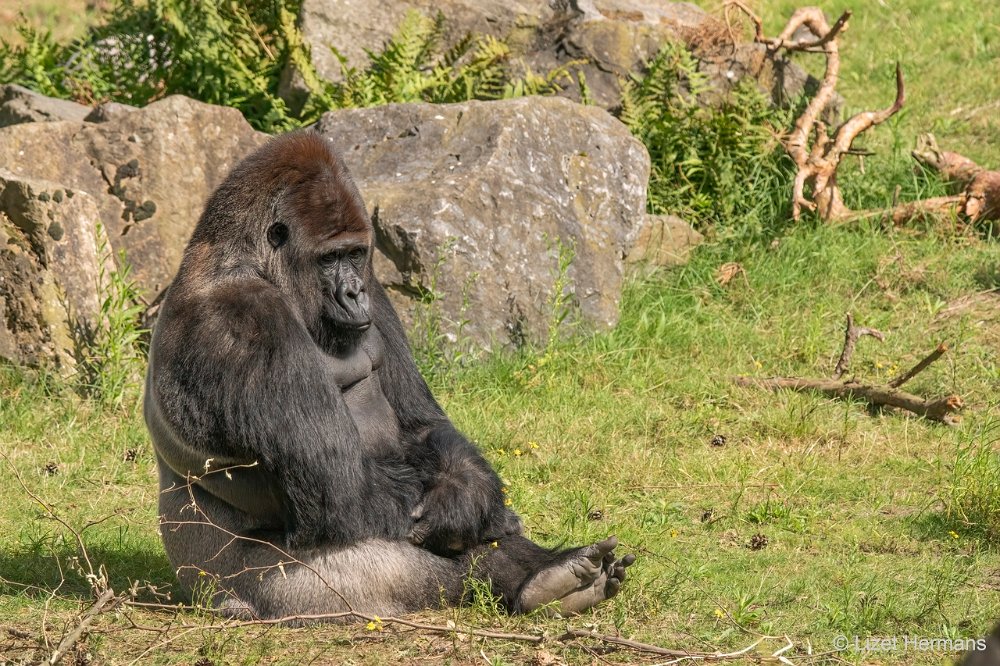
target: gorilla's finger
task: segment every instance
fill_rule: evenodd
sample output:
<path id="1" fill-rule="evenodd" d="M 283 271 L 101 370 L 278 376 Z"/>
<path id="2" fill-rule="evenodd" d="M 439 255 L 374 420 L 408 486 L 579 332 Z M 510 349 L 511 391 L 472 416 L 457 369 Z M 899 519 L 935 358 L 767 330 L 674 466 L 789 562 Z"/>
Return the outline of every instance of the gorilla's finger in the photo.
<path id="1" fill-rule="evenodd" d="M 603 541 L 593 544 L 603 555 L 612 551 L 617 547 L 618 543 L 617 537 L 612 535 Z"/>

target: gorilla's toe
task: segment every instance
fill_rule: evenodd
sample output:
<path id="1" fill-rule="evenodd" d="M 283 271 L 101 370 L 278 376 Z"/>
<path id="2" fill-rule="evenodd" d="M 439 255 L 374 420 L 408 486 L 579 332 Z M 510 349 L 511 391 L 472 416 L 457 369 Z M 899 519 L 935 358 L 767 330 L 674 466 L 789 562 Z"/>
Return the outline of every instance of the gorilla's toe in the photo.
<path id="1" fill-rule="evenodd" d="M 569 555 L 567 559 L 536 574 L 523 588 L 518 604 L 520 611 L 527 612 L 549 604 L 551 612 L 566 615 L 579 613 L 617 594 L 626 576 L 625 569 L 636 561 L 633 554 L 617 560 L 613 552 L 618 543 L 617 538 L 613 536 L 601 542 L 580 549 Z"/>

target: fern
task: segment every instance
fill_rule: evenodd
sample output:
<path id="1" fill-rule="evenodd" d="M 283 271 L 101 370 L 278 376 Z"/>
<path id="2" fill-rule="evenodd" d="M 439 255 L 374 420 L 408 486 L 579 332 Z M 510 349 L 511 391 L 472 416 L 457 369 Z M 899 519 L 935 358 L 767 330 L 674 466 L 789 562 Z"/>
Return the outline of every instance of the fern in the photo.
<path id="1" fill-rule="evenodd" d="M 678 213 L 703 228 L 712 227 L 721 233 L 753 236 L 767 232 L 781 220 L 786 219 L 787 184 L 791 179 L 793 168 L 776 137 L 791 121 L 792 111 L 774 108 L 753 83 L 742 84 L 726 99 L 713 106 L 698 102 L 709 87 L 692 54 L 679 44 L 666 44 L 648 66 L 644 76 L 633 76 L 621 83 L 623 91 L 619 117 L 646 146 L 651 158 L 648 206 L 651 213 Z M 747 189 L 755 192 L 755 196 L 746 196 Z"/>
<path id="2" fill-rule="evenodd" d="M 47 95 L 93 103 L 106 100 L 142 105 L 169 94 L 183 94 L 208 103 L 238 108 L 255 128 L 274 133 L 314 122 L 322 112 L 334 108 L 363 107 L 400 102 L 451 102 L 556 93 L 572 76 L 567 65 L 539 75 L 512 61 L 509 46 L 492 36 L 468 35 L 445 46 L 446 21 L 440 13 L 432 19 L 414 11 L 406 15 L 393 38 L 379 52 L 370 52 L 363 67 L 343 62 L 343 83 L 334 84 L 321 78 L 310 61 L 309 49 L 295 23 L 297 4 L 288 0 L 259 0 L 249 3 L 236 0 L 117 0 L 105 23 L 91 30 L 85 39 L 59 45 L 47 34 L 32 30 L 21 18 L 22 46 L 0 43 L 0 75 L 4 81 L 19 83 Z M 298 72 L 309 94 L 301 109 L 291 110 L 277 93 L 281 73 L 290 65 Z"/>
<path id="3" fill-rule="evenodd" d="M 488 35 L 465 35 L 447 48 L 440 48 L 445 25 L 442 15 L 432 19 L 412 10 L 405 17 L 398 30 L 380 53 L 368 52 L 370 65 L 362 71 L 343 64 L 344 83 L 334 86 L 332 96 L 336 107 L 363 107 L 391 103 L 420 102 L 446 103 L 477 99 L 486 100 L 516 97 L 535 94 L 552 94 L 560 90 L 562 83 L 573 78 L 568 65 L 540 75 L 513 63 L 509 47 L 503 41 Z"/>

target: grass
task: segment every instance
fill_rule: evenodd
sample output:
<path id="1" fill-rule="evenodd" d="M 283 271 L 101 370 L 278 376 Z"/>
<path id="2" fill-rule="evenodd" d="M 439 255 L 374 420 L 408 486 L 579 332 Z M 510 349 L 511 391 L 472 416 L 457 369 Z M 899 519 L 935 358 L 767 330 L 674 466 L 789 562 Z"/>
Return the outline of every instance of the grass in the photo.
<path id="1" fill-rule="evenodd" d="M 572 623 L 661 645 L 699 650 L 738 650 L 765 636 L 789 636 L 793 663 L 838 663 L 831 653 L 835 637 L 903 636 L 968 638 L 983 634 L 1000 616 L 1000 359 L 1000 307 L 973 296 L 1000 287 L 1000 261 L 995 241 L 938 231 L 893 231 L 867 225 L 831 228 L 805 222 L 769 243 L 718 241 L 699 248 L 688 265 L 627 285 L 619 327 L 610 333 L 552 341 L 547 350 L 434 369 L 430 382 L 451 416 L 498 467 L 533 537 L 547 544 L 584 543 L 614 532 L 640 559 L 620 597 Z M 43 634 L 52 646 L 91 601 L 90 585 L 78 574 L 78 550 L 68 529 L 47 517 L 38 499 L 82 534 L 94 565 L 103 564 L 116 591 L 138 579 L 168 592 L 175 580 L 156 533 L 156 464 L 140 414 L 136 385 L 113 410 L 71 392 L 62 380 L 1 367 L 0 389 L 0 623 L 28 635 L 0 634 L 0 661 L 20 659 Z M 997 115 L 975 110 L 995 102 L 1000 8 L 991 4 L 897 0 L 891 4 L 851 2 L 856 15 L 842 48 L 845 60 L 841 91 L 852 109 L 884 104 L 891 96 L 891 63 L 899 57 L 908 71 L 909 105 L 902 118 L 865 138 L 878 155 L 844 177 L 845 195 L 856 208 L 885 204 L 898 183 L 905 198 L 936 192 L 937 185 L 913 175 L 907 152 L 916 134 L 931 128 L 943 144 L 989 164 L 1000 164 Z M 649 663 L 630 652 L 594 653 L 577 644 L 533 645 L 365 626 L 215 630 L 210 620 L 185 611 L 175 621 L 201 627 L 157 633 L 166 623 L 172 612 L 131 609 L 101 616 L 73 659 L 114 664 L 396 663 L 554 663 Z M 925 395 L 958 392 L 968 404 L 962 426 L 953 428 L 812 396 L 737 388 L 729 380 L 733 375 L 828 375 L 840 350 L 844 312 L 889 334 L 885 343 L 861 341 L 852 368 L 860 377 L 885 377 L 914 363 L 944 339 L 952 351 L 912 382 L 911 390 Z M 497 616 L 485 601 L 471 608 L 427 613 L 424 619 L 441 625 L 450 620 L 503 631 L 559 633 L 565 622 Z M 940 664 L 952 655 L 944 651 L 848 652 L 835 655 L 849 663 Z M 757 3 L 773 33 L 793 4 L 784 0 Z M 715 276 L 719 265 L 733 260 L 746 274 L 721 287 Z M 757 652 L 766 656 L 785 644 L 783 639 L 766 639 Z"/>
<path id="2" fill-rule="evenodd" d="M 641 640 L 694 649 L 735 649 L 751 643 L 758 633 L 790 636 L 800 656 L 808 640 L 817 651 L 828 650 L 835 635 L 975 636 L 1000 616 L 1000 556 L 995 547 L 996 487 L 968 475 L 972 468 L 997 476 L 998 402 L 1000 317 L 973 310 L 952 313 L 944 306 L 965 294 L 998 286 L 995 246 L 963 239 L 886 234 L 877 228 L 831 229 L 802 225 L 772 247 L 738 251 L 718 245 L 699 252 L 689 266 L 628 287 L 621 325 L 610 334 L 556 344 L 543 356 L 500 357 L 435 379 L 433 388 L 459 426 L 482 447 L 511 486 L 510 495 L 537 540 L 582 543 L 614 533 L 641 558 L 623 595 L 584 620 Z M 155 531 L 156 467 L 137 409 L 123 417 L 101 411 L 45 382 L 31 381 L 7 369 L 1 383 L 4 463 L 0 468 L 4 536 L 0 538 L 0 570 L 4 579 L 0 615 L 26 628 L 40 626 L 47 590 L 56 589 L 75 547 L 66 530 L 48 520 L 12 477 L 16 468 L 27 486 L 75 527 L 110 516 L 84 533 L 92 557 L 105 565 L 117 590 L 129 580 L 150 580 L 163 591 L 174 581 Z M 733 374 L 828 374 L 839 351 L 844 311 L 890 334 L 885 345 L 862 341 L 853 365 L 859 376 L 879 377 L 916 361 L 939 340 L 949 340 L 954 350 L 913 382 L 916 393 L 958 392 L 969 402 L 967 419 L 954 429 L 895 414 L 870 414 L 864 406 L 787 393 L 775 395 L 732 386 Z M 480 643 L 413 637 L 403 632 L 326 627 L 303 632 L 269 629 L 267 648 L 241 640 L 239 632 L 199 633 L 158 654 L 152 663 L 181 663 L 198 650 L 221 663 L 296 663 L 301 654 L 339 655 L 330 644 L 366 645 L 358 663 L 415 659 L 443 643 L 454 660 L 475 659 Z M 148 633 L 119 631 L 90 646 L 111 663 L 126 663 L 154 640 Z M 458 611 L 460 619 L 514 631 L 561 625 L 534 618 L 501 618 L 475 608 Z M 50 612 L 65 619 L 90 592 L 79 576 L 66 572 Z M 746 268 L 746 278 L 720 288 L 714 277 L 717 265 L 734 258 Z M 519 663 L 529 647 L 490 640 L 483 649 L 509 663 Z M 879 654 L 889 663 L 940 663 L 941 654 Z M 559 646 L 546 648 L 577 664 L 591 660 L 586 652 Z M 766 536 L 767 546 L 757 551 L 748 546 L 757 534 Z M 137 613 L 137 623 L 151 625 L 163 618 Z"/>
<path id="3" fill-rule="evenodd" d="M 59 41 L 80 37 L 84 34 L 87 28 L 95 24 L 101 13 L 107 10 L 109 3 L 105 0 L 16 0 L 0 4 L 0 40 L 20 42 L 20 37 L 14 28 L 19 16 L 23 15 L 33 28 L 51 31 L 54 39 Z"/>

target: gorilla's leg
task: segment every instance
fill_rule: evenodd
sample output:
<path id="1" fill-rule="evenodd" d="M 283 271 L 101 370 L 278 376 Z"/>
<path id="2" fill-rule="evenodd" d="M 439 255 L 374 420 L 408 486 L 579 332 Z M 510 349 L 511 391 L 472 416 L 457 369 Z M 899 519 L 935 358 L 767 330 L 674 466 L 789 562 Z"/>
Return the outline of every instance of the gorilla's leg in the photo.
<path id="1" fill-rule="evenodd" d="M 168 468 L 161 466 L 160 528 L 167 553 L 183 586 L 188 592 L 208 585 L 212 604 L 234 614 L 258 619 L 329 614 L 350 610 L 387 616 L 462 602 L 466 576 L 488 581 L 511 612 L 529 612 L 544 606 L 564 614 L 579 613 L 616 594 L 625 578 L 625 569 L 635 560 L 631 555 L 616 561 L 613 552 L 618 540 L 612 538 L 586 547 L 563 551 L 546 549 L 517 534 L 468 550 L 456 559 L 443 558 L 404 541 L 369 540 L 345 547 L 320 547 L 289 552 L 272 544 L 281 542 L 280 533 L 265 534 L 245 515 L 197 486 L 189 486 Z"/>
<path id="2" fill-rule="evenodd" d="M 636 559 L 631 555 L 616 560 L 613 550 L 618 545 L 615 536 L 592 545 L 566 551 L 548 550 L 519 535 L 503 538 L 493 545 L 481 546 L 466 552 L 462 558 L 476 578 L 489 579 L 495 593 L 500 595 L 511 612 L 530 612 L 544 606 L 550 611 L 565 614 L 579 613 L 617 594 L 626 577 L 626 570 Z"/>
<path id="3" fill-rule="evenodd" d="M 259 538 L 252 538 L 255 526 L 244 515 L 196 486 L 189 488 L 179 476 L 161 468 L 163 491 L 160 498 L 161 530 L 166 550 L 184 588 L 189 591 L 207 588 L 212 604 L 232 614 L 254 618 L 272 618 L 336 613 L 351 610 L 367 614 L 392 615 L 461 602 L 466 567 L 458 562 L 440 557 L 404 541 L 369 540 L 345 547 L 321 547 L 284 552 L 272 543 L 281 543 L 279 532 L 271 535 L 258 531 Z"/>

